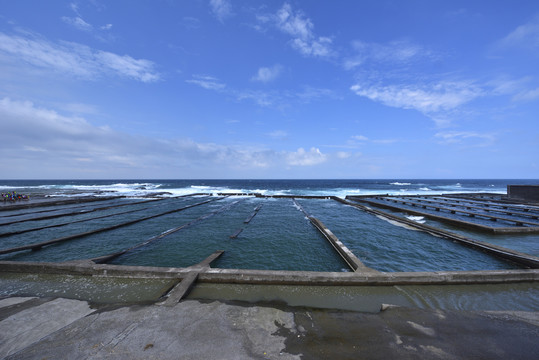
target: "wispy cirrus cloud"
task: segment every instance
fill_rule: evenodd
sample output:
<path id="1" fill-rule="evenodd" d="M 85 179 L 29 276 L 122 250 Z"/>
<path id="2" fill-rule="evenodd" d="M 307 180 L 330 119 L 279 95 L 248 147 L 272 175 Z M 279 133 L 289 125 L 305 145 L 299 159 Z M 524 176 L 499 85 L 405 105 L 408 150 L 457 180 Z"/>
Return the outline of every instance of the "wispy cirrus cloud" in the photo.
<path id="1" fill-rule="evenodd" d="M 208 75 L 192 75 L 192 79 L 184 80 L 188 83 L 196 85 L 208 90 L 224 93 L 240 101 L 249 100 L 262 107 L 274 107 L 281 108 L 289 106 L 292 103 L 307 103 L 316 99 L 327 98 L 338 98 L 338 95 L 332 89 L 319 88 L 315 88 L 307 86 L 296 91 L 284 90 L 280 91 L 276 90 L 268 90 L 268 91 L 253 89 L 235 89 L 228 86 L 218 78 Z"/>
<path id="2" fill-rule="evenodd" d="M 186 80 L 187 83 L 189 83 L 197 85 L 205 89 L 218 91 L 222 90 L 226 88 L 226 85 L 223 83 L 218 79 L 214 77 L 206 75 L 193 75 L 193 79 Z"/>
<path id="3" fill-rule="evenodd" d="M 363 135 L 354 135 L 356 136 L 352 136 L 352 139 L 356 141 L 368 141 L 369 139 L 369 138 Z"/>
<path id="4" fill-rule="evenodd" d="M 363 65 L 370 63 L 374 63 L 378 65 L 381 63 L 402 64 L 407 64 L 415 60 L 435 57 L 433 52 L 417 44 L 404 40 L 396 40 L 385 44 L 364 42 L 364 41 L 357 40 L 352 42 L 352 50 L 353 54 L 344 58 L 343 67 L 347 70 L 351 70 Z"/>
<path id="5" fill-rule="evenodd" d="M 221 22 L 222 22 L 233 15 L 231 3 L 227 0 L 210 0 L 210 7 L 213 15 Z"/>
<path id="6" fill-rule="evenodd" d="M 53 42 L 39 36 L 27 34 L 21 35 L 10 35 L 0 32 L 0 52 L 13 62 L 22 62 L 34 67 L 47 71 L 74 76 L 84 79 L 93 80 L 108 76 L 119 76 L 143 82 L 154 82 L 160 80 L 161 76 L 155 69 L 155 65 L 152 61 L 144 59 L 136 59 L 128 55 L 121 55 L 91 48 L 87 46 L 71 42 Z"/>
<path id="7" fill-rule="evenodd" d="M 79 10 L 79 6 L 75 3 L 70 3 L 70 9 L 74 12 L 75 16 L 71 17 L 67 16 L 60 17 L 62 21 L 72 27 L 80 31 L 81 31 L 93 34 L 97 39 L 102 40 L 106 39 L 102 36 L 102 32 L 106 32 L 112 28 L 112 24 L 107 24 L 99 26 L 95 26 L 91 24 L 84 20 Z M 93 6 L 99 6 L 94 1 Z"/>
<path id="8" fill-rule="evenodd" d="M 290 44 L 295 50 L 299 51 L 302 55 L 315 57 L 326 58 L 335 56 L 336 52 L 333 48 L 333 41 L 331 37 L 325 36 L 317 36 L 314 30 L 314 25 L 311 19 L 306 16 L 301 10 L 293 10 L 290 4 L 286 3 L 274 14 L 259 15 L 257 18 L 259 23 L 257 26 L 259 29 L 261 24 L 269 24 L 291 37 Z"/>
<path id="9" fill-rule="evenodd" d="M 350 87 L 351 91 L 358 95 L 391 107 L 406 109 L 414 109 L 436 120 L 439 113 L 454 110 L 467 103 L 479 97 L 484 95 L 484 89 L 470 81 L 454 81 L 442 80 L 442 81 L 430 83 L 402 83 L 385 85 L 364 83 L 358 83 Z"/>
<path id="10" fill-rule="evenodd" d="M 83 31 L 90 32 L 94 29 L 92 25 L 83 20 L 82 18 L 77 16 L 75 17 L 67 17 L 65 16 L 61 18 L 66 24 L 70 25 L 79 30 Z"/>
<path id="11" fill-rule="evenodd" d="M 510 33 L 500 40 L 499 44 L 503 46 L 515 46 L 529 48 L 536 51 L 539 51 L 539 14 L 533 17 L 530 21 L 524 24 L 519 26 Z"/>
<path id="12" fill-rule="evenodd" d="M 538 88 L 525 90 L 522 91 L 513 96 L 513 100 L 518 101 L 534 101 L 539 99 L 539 86 Z"/>
<path id="13" fill-rule="evenodd" d="M 477 147 L 482 147 L 490 145 L 496 141 L 496 135 L 492 133 L 488 133 L 469 131 L 449 131 L 445 132 L 440 132 L 435 134 L 435 137 L 439 139 L 442 144 L 452 144 L 469 145 Z"/>

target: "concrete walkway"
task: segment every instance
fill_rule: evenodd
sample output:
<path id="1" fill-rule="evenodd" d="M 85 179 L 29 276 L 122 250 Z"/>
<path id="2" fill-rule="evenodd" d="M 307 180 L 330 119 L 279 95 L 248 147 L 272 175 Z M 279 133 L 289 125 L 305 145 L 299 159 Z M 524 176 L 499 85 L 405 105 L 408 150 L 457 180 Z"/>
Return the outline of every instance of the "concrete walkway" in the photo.
<path id="1" fill-rule="evenodd" d="M 488 313 L 441 311 L 391 307 L 377 314 L 287 307 L 276 304 L 259 304 L 183 301 L 173 306 L 148 305 L 91 307 L 87 302 L 78 300 L 42 298 L 7 298 L 0 301 L 0 358 L 9 359 L 420 359 L 535 359 L 539 351 L 539 313 Z"/>

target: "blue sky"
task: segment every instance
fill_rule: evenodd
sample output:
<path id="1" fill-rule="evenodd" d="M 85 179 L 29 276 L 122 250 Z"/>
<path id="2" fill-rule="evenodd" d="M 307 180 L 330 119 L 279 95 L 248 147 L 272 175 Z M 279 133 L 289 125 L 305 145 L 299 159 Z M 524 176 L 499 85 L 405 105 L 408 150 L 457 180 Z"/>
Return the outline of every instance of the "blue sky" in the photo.
<path id="1" fill-rule="evenodd" d="M 2 178 L 371 178 L 539 178 L 539 1 L 248 1 L 231 0 L 155 1 L 54 1 L 0 0 L 0 162 Z"/>

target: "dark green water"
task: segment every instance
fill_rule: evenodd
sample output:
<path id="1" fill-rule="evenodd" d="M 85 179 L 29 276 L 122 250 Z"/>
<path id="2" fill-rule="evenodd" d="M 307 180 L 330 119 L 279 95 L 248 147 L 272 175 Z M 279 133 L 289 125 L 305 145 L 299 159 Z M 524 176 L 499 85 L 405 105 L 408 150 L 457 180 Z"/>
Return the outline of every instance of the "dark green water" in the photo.
<path id="1" fill-rule="evenodd" d="M 290 198 L 258 198 L 253 196 L 223 197 L 215 194 L 240 192 L 265 194 L 332 195 L 387 193 L 411 194 L 415 193 L 504 191 L 508 183 L 531 183 L 521 180 L 244 180 L 60 181 L 0 181 L 0 190 L 31 194 L 30 203 L 41 201 L 44 195 L 59 200 L 83 196 L 130 196 L 91 203 L 0 211 L 0 234 L 54 225 L 64 225 L 0 238 L 0 250 L 57 239 L 179 209 L 211 200 L 211 202 L 107 231 L 44 247 L 38 251 L 22 251 L 0 256 L 0 260 L 31 261 L 62 261 L 93 258 L 137 247 L 112 261 L 116 264 L 183 267 L 196 264 L 217 250 L 226 251 L 212 266 L 226 268 L 325 271 L 348 271 L 347 266 L 323 237 L 311 224 Z M 320 220 L 367 266 L 385 272 L 408 271 L 513 269 L 515 265 L 483 253 L 422 232 L 407 229 L 332 200 L 299 200 L 307 212 Z M 520 252 L 536 252 L 537 236 L 533 235 L 517 243 Z M 160 200 L 143 204 L 140 196 L 158 196 Z M 257 206 L 262 206 L 250 223 L 244 223 Z M 180 230 L 156 240 L 161 233 L 183 226 Z M 210 193 L 214 196 L 176 196 L 194 193 Z M 36 218 L 55 214 L 63 216 L 45 219 Z M 233 239 L 229 237 L 240 230 L 239 235 Z M 147 245 L 136 247 L 151 240 Z"/>

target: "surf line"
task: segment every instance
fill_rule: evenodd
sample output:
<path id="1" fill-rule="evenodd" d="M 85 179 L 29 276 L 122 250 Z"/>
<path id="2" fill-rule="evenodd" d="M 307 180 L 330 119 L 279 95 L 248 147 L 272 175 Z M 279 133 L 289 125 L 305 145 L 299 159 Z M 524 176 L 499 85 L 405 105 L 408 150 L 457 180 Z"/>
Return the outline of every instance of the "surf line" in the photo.
<path id="1" fill-rule="evenodd" d="M 198 218 L 190 222 L 174 228 L 168 230 L 147 240 L 142 243 L 136 245 L 124 250 L 114 253 L 90 259 L 89 260 L 93 262 L 102 264 L 112 260 L 133 250 L 138 249 L 147 245 L 155 241 L 163 238 L 178 231 L 189 227 L 227 210 L 238 203 L 243 200 L 237 200 L 220 208 L 214 211 L 201 216 Z"/>
<path id="2" fill-rule="evenodd" d="M 27 250 L 31 250 L 36 251 L 41 249 L 42 247 L 75 239 L 98 233 L 116 229 L 122 227 L 158 217 L 188 209 L 193 207 L 198 206 L 222 199 L 220 196 L 219 198 L 211 199 L 198 203 L 156 214 L 114 225 L 82 233 L 76 234 L 47 241 L 23 246 L 0 250 L 0 255 L 16 252 Z"/>

